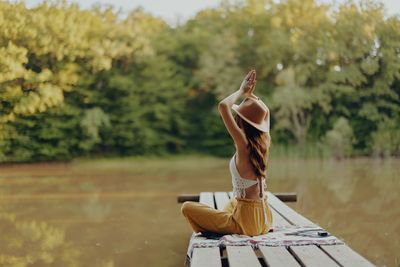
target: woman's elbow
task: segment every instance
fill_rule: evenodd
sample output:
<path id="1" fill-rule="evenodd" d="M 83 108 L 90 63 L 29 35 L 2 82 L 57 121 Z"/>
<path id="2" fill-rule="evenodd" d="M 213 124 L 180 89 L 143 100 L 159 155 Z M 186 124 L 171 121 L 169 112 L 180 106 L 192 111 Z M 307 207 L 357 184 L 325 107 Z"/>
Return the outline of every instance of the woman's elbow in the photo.
<path id="1" fill-rule="evenodd" d="M 226 109 L 224 110 L 228 109 L 228 107 L 227 103 L 226 103 L 222 101 L 220 102 L 219 102 L 218 106 L 218 110 L 221 110 L 219 111 Z"/>

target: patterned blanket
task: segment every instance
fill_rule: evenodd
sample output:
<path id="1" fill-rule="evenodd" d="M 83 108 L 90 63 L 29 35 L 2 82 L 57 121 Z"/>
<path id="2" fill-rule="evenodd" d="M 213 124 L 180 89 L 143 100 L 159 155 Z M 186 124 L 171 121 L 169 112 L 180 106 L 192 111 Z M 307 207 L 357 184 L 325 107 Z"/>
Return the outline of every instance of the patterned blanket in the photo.
<path id="1" fill-rule="evenodd" d="M 321 227 L 303 226 L 289 225 L 291 226 L 274 226 L 267 234 L 256 236 L 251 236 L 235 234 L 231 234 L 223 235 L 215 233 L 193 233 L 189 243 L 187 254 L 187 258 L 191 259 L 193 250 L 194 248 L 211 247 L 240 246 L 250 245 L 255 249 L 259 246 L 283 246 L 306 245 L 328 245 L 345 244 L 344 242 L 329 233 Z"/>

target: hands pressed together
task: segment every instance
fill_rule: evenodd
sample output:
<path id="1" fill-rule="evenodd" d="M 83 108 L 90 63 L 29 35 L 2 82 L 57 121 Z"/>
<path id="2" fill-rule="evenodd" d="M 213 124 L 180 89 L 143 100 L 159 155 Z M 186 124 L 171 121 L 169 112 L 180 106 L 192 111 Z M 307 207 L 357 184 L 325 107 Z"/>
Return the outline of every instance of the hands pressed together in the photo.
<path id="1" fill-rule="evenodd" d="M 253 97 L 257 98 L 253 93 L 255 89 L 256 81 L 256 73 L 255 69 L 251 69 L 247 74 L 242 82 L 239 90 L 247 97 Z"/>

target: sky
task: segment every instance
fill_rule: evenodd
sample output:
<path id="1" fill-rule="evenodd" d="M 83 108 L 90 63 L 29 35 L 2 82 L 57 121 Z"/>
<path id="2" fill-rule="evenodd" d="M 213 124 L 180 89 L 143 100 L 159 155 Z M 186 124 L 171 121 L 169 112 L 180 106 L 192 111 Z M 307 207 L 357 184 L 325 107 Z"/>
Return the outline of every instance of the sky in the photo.
<path id="1" fill-rule="evenodd" d="M 127 12 L 139 6 L 143 7 L 143 9 L 157 16 L 161 17 L 169 23 L 174 24 L 178 19 L 184 21 L 193 16 L 201 9 L 218 6 L 221 0 L 68 0 L 68 2 L 77 2 L 83 8 L 89 8 L 94 4 L 111 4 L 117 8 L 121 8 L 123 12 Z M 388 15 L 393 15 L 400 14 L 400 0 L 380 0 L 384 3 Z M 25 0 L 25 1 L 29 7 L 32 7 L 43 1 L 41 0 Z M 316 0 L 320 3 L 326 3 L 333 2 L 332 0 Z M 337 0 L 334 2 L 340 3 L 346 0 Z"/>

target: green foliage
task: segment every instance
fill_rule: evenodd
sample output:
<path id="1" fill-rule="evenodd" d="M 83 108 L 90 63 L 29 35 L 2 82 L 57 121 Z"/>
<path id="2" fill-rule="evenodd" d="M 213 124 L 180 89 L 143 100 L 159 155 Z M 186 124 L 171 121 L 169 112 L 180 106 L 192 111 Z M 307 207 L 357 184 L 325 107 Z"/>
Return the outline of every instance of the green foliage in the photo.
<path id="1" fill-rule="evenodd" d="M 398 124 L 395 119 L 386 119 L 381 121 L 378 125 L 377 131 L 372 134 L 372 147 L 373 155 L 382 157 L 386 157 L 391 155 L 400 156 L 400 128 Z"/>
<path id="2" fill-rule="evenodd" d="M 232 153 L 234 148 L 216 108 L 220 99 L 237 90 L 244 75 L 251 66 L 257 69 L 257 92 L 270 107 L 273 145 L 282 152 L 300 155 L 326 155 L 328 147 L 336 157 L 364 155 L 399 155 L 398 132 L 400 104 L 400 21 L 398 17 L 384 17 L 383 7 L 379 2 L 367 1 L 359 5 L 350 1 L 338 6 L 318 3 L 314 0 L 289 0 L 278 3 L 267 0 L 248 0 L 243 2 L 224 1 L 216 8 L 202 10 L 193 18 L 174 27 L 140 9 L 135 10 L 125 17 L 110 7 L 100 7 L 84 10 L 65 1 L 43 3 L 29 10 L 23 2 L 0 2 L 0 156 L 0 161 L 28 161 L 70 159 L 79 156 L 102 155 L 136 155 L 193 152 L 209 153 L 224 156 Z"/>
<path id="3" fill-rule="evenodd" d="M 346 118 L 340 117 L 334 124 L 332 129 L 327 132 L 324 138 L 326 145 L 330 148 L 331 152 L 335 157 L 339 159 L 350 156 L 352 152 L 352 145 L 354 141 L 354 136 L 353 131 Z"/>
<path id="4" fill-rule="evenodd" d="M 295 72 L 292 67 L 288 67 L 277 75 L 276 81 L 277 87 L 273 96 L 273 101 L 276 112 L 275 118 L 277 122 L 275 128 L 278 130 L 287 130 L 291 132 L 299 144 L 304 144 L 309 126 L 310 122 L 309 110 L 311 107 L 312 100 L 310 96 L 304 88 L 297 83 L 295 76 Z"/>
<path id="5" fill-rule="evenodd" d="M 88 142 L 82 143 L 83 147 L 87 150 L 97 143 L 101 140 L 99 135 L 100 127 L 110 127 L 110 121 L 108 115 L 103 112 L 103 110 L 97 107 L 93 107 L 95 108 L 85 110 L 83 117 L 80 123 L 81 128 L 83 129 L 85 133 L 88 137 Z"/>

